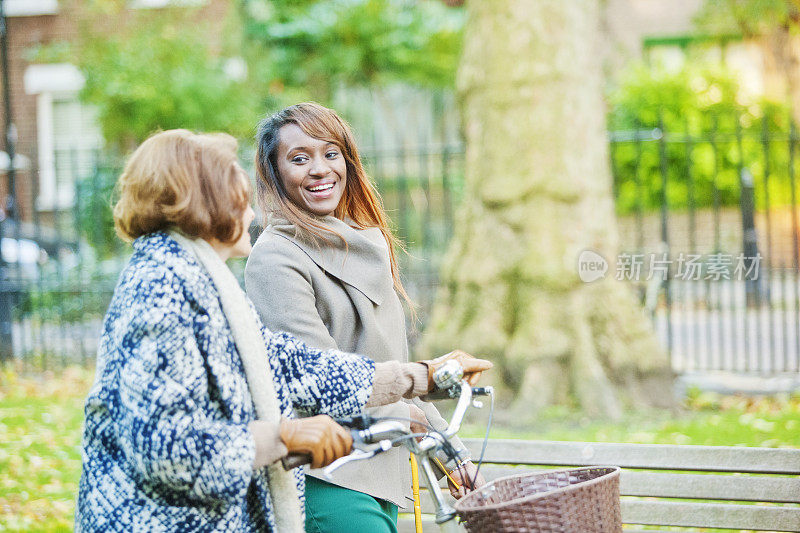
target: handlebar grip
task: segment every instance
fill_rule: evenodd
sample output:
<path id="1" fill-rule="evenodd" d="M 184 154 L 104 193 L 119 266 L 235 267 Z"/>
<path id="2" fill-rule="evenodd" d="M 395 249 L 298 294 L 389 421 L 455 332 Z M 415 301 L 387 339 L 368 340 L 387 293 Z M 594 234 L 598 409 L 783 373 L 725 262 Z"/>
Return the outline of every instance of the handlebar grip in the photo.
<path id="1" fill-rule="evenodd" d="M 436 389 L 422 397 L 425 401 L 452 400 L 455 396 L 457 399 L 457 393 L 454 394 L 450 392 L 452 389 Z"/>
<path id="2" fill-rule="evenodd" d="M 281 459 L 283 468 L 287 471 L 312 462 L 312 456 L 308 454 L 291 453 Z"/>

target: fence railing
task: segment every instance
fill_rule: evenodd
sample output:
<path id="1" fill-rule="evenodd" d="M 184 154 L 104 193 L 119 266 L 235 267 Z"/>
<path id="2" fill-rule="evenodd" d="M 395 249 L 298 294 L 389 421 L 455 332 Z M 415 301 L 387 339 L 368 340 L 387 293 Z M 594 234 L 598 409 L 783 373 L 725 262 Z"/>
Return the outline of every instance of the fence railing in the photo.
<path id="1" fill-rule="evenodd" d="M 678 372 L 718 370 L 770 374 L 800 370 L 800 281 L 798 277 L 798 217 L 796 182 L 797 132 L 773 132 L 765 120 L 763 131 L 711 131 L 701 136 L 650 127 L 610 134 L 610 149 L 621 241 L 621 255 L 610 259 L 610 274 L 628 282 L 652 315 L 658 333 Z M 74 204 L 67 209 L 37 210 L 33 194 L 25 211 L 31 214 L 23 224 L 7 220 L 2 225 L 5 262 L 0 291 L 0 326 L 8 324 L 1 352 L 37 369 L 92 360 L 101 321 L 127 250 L 113 235 L 110 214 L 112 187 L 118 172 L 117 165 L 102 165 L 96 153 L 92 167 L 75 186 Z M 409 253 L 400 255 L 401 269 L 409 293 L 418 306 L 419 323 L 412 328 L 412 342 L 423 329 L 435 297 L 440 266 L 449 243 L 463 191 L 464 161 L 462 145 L 448 145 L 391 151 L 363 151 L 367 171 L 375 178 L 388 212 Z M 86 161 L 66 152 L 58 157 Z"/>
<path id="2" fill-rule="evenodd" d="M 673 367 L 680 372 L 719 370 L 766 373 L 795 372 L 800 368 L 800 319 L 798 285 L 798 211 L 795 173 L 798 137 L 796 130 L 778 131 L 766 116 L 755 128 L 720 131 L 714 128 L 701 137 L 684 132 L 667 132 L 660 128 L 612 135 L 611 152 L 615 191 L 624 251 L 649 267 L 658 259 L 662 267 L 657 274 L 642 271 L 639 286 L 646 295 L 648 280 L 660 289 L 658 298 L 647 302 L 656 322 L 657 330 L 672 357 Z"/>

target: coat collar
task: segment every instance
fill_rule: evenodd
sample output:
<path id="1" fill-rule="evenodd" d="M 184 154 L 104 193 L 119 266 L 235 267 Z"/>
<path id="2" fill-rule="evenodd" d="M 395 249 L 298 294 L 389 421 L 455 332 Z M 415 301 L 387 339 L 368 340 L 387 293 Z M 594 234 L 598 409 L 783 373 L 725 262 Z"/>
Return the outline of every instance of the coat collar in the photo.
<path id="1" fill-rule="evenodd" d="M 344 238 L 346 243 L 335 235 L 325 233 L 321 238 L 311 235 L 284 219 L 273 217 L 265 231 L 269 231 L 292 242 L 299 247 L 311 258 L 314 263 L 329 274 L 360 291 L 376 305 L 381 305 L 388 291 L 393 289 L 393 284 L 387 244 L 378 227 L 356 229 L 347 223 L 332 216 L 327 216 L 316 219 L 319 223 L 336 232 Z"/>
<path id="2" fill-rule="evenodd" d="M 177 273 L 182 280 L 189 284 L 211 285 L 211 294 L 218 298 L 218 292 L 211 282 L 211 279 L 206 271 L 199 263 L 195 257 L 185 249 L 165 231 L 156 231 L 142 236 L 133 241 L 133 247 L 134 253 L 131 261 L 151 260 L 162 264 L 169 269 Z"/>

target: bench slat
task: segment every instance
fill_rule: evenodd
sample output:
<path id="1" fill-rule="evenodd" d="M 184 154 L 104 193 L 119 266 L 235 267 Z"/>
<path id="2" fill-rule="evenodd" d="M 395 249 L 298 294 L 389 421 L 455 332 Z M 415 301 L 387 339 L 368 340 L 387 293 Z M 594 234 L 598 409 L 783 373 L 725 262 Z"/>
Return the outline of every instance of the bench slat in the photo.
<path id="1" fill-rule="evenodd" d="M 622 471 L 620 481 L 620 491 L 622 495 L 704 499 L 713 500 L 729 500 L 780 503 L 800 503 L 800 479 L 783 477 L 746 476 L 657 473 Z"/>
<path id="2" fill-rule="evenodd" d="M 682 528 L 678 530 L 673 528 L 668 529 L 651 529 L 643 530 L 639 529 L 623 528 L 623 533 L 688 533 L 698 533 L 706 531 L 704 527 L 702 530 L 692 529 L 684 529 Z M 412 529 L 413 527 L 413 521 L 412 523 Z"/>
<path id="3" fill-rule="evenodd" d="M 629 471 L 622 470 L 620 480 L 620 491 L 622 495 L 673 498 L 748 501 L 778 503 L 800 503 L 800 478 L 793 477 L 759 476 L 748 475 L 744 476 L 704 474 L 679 474 L 660 472 Z M 507 467 L 491 465 L 482 467 L 481 471 L 488 482 L 504 476 L 549 470 L 524 467 Z M 443 479 L 441 487 L 446 487 L 446 483 Z"/>
<path id="4" fill-rule="evenodd" d="M 633 468 L 787 474 L 800 474 L 800 449 L 786 449 L 681 445 L 633 444 L 499 440 L 491 439 L 486 449 L 485 462 L 502 464 L 575 465 L 612 465 Z M 479 439 L 465 439 L 465 443 L 475 458 L 479 457 L 483 441 Z"/>
<path id="5" fill-rule="evenodd" d="M 707 480 L 698 480 L 699 485 L 690 488 L 690 483 L 685 483 L 682 479 L 690 476 L 678 474 L 669 474 L 674 480 L 668 482 L 656 481 L 652 487 L 647 486 L 648 480 L 647 476 L 631 481 L 630 475 L 637 473 L 623 471 L 620 477 L 620 492 L 623 498 L 622 502 L 638 502 L 639 500 L 625 499 L 636 497 L 663 497 L 692 499 L 690 495 L 693 491 L 702 494 L 708 491 L 708 487 L 702 484 Z M 750 489 L 757 490 L 773 490 L 767 485 L 760 486 L 756 485 L 724 487 L 720 485 L 719 490 L 724 492 L 725 497 L 717 498 L 724 501 L 734 500 L 758 502 L 782 503 L 800 503 L 800 492 L 787 493 L 787 486 L 780 487 L 781 493 L 784 498 L 780 501 L 776 502 L 774 494 L 767 496 L 763 493 L 759 493 L 746 495 L 742 494 L 740 498 L 728 498 L 733 492 L 743 492 Z M 433 501 L 426 487 L 420 487 L 420 501 L 423 513 L 430 513 L 434 512 Z M 508 474 L 509 470 L 505 469 L 493 469 L 486 472 L 486 479 L 489 481 Z M 446 488 L 442 486 L 441 491 L 448 503 L 452 505 L 456 502 Z M 800 480 L 784 478 L 788 482 L 792 482 L 788 487 L 796 487 Z M 761 509 L 766 507 L 747 505 L 739 505 L 743 509 Z M 720 484 L 724 483 L 723 476 L 696 476 L 707 478 L 717 478 Z M 728 504 L 709 502 L 707 505 L 723 508 Z M 800 507 L 768 507 L 772 509 L 785 508 L 800 511 Z M 673 493 L 667 497 L 655 493 L 669 492 Z M 710 500 L 715 498 L 705 496 L 697 499 Z M 655 500 L 648 500 L 648 503 L 659 503 Z"/>
<path id="6" fill-rule="evenodd" d="M 422 526 L 423 524 L 423 533 L 464 533 L 466 529 L 459 525 L 451 525 L 448 523 L 442 526 L 436 525 L 433 516 L 429 515 L 423 515 Z M 397 527 L 398 533 L 415 533 L 415 523 L 413 515 L 403 515 L 399 515 Z M 698 529 L 682 529 L 678 530 L 672 529 L 668 530 L 660 529 L 650 529 L 646 530 L 636 529 L 624 528 L 622 533 L 699 533 Z"/>
<path id="7" fill-rule="evenodd" d="M 437 525 L 433 515 L 422 515 L 423 533 L 465 533 L 465 528 L 458 524 L 455 519 L 442 525 Z M 415 533 L 415 520 L 413 514 L 400 514 L 398 517 L 398 533 Z"/>
<path id="8" fill-rule="evenodd" d="M 413 515 L 407 516 L 399 515 L 397 526 L 398 533 L 415 533 L 415 521 Z M 427 515 L 429 516 L 423 516 L 422 524 L 424 533 L 430 533 L 434 532 L 438 533 L 441 529 L 440 526 L 436 525 L 433 516 Z"/>
<path id="9" fill-rule="evenodd" d="M 751 505 L 711 504 L 703 503 L 683 502 L 632 501 L 623 500 L 621 505 L 623 523 L 646 525 L 661 525 L 718 528 L 743 529 L 796 532 L 800 531 L 800 508 L 756 506 Z"/>
<path id="10" fill-rule="evenodd" d="M 800 508 L 755 506 L 751 505 L 713 504 L 686 502 L 634 501 L 621 500 L 622 522 L 626 524 L 741 529 L 789 532 L 800 532 Z M 437 527 L 432 518 L 433 505 L 426 499 L 422 500 L 424 531 Z M 408 519 L 401 517 L 401 522 L 413 523 L 413 515 L 407 515 Z M 450 530 L 454 529 L 452 525 L 448 525 Z"/>

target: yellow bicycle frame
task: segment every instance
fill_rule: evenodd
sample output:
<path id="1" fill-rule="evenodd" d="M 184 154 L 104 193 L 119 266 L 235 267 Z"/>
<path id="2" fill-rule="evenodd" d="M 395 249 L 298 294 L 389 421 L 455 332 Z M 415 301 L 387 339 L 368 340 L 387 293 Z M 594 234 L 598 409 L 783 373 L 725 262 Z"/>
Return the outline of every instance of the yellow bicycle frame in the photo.
<path id="1" fill-rule="evenodd" d="M 419 479 L 418 463 L 414 454 L 410 454 L 410 458 L 412 474 L 412 489 L 414 501 L 414 509 L 416 533 L 423 533 L 420 498 Z"/>

